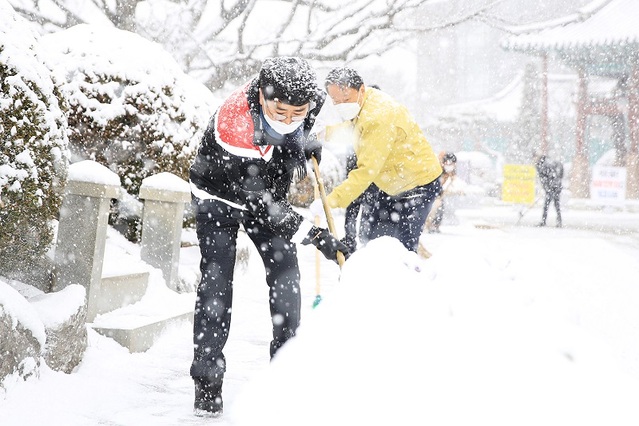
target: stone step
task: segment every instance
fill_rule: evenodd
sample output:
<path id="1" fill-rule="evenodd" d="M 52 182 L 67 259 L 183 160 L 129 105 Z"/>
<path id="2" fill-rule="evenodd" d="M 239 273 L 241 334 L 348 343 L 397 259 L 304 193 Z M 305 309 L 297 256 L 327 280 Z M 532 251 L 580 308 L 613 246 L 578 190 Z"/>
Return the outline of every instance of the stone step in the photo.
<path id="1" fill-rule="evenodd" d="M 97 316 L 93 323 L 87 324 L 102 335 L 112 338 L 121 345 L 128 348 L 130 352 L 144 352 L 150 348 L 167 327 L 181 321 L 188 321 L 192 323 L 193 319 L 194 295 L 181 294 L 174 297 L 162 304 L 150 305 L 143 302 L 111 312 Z"/>
<path id="2" fill-rule="evenodd" d="M 149 272 L 144 271 L 138 272 L 127 272 L 107 275 L 103 275 L 100 282 L 100 288 L 93 294 L 87 315 L 87 321 L 93 321 L 97 315 L 104 314 L 135 303 L 141 300 L 147 289 L 149 278 Z"/>

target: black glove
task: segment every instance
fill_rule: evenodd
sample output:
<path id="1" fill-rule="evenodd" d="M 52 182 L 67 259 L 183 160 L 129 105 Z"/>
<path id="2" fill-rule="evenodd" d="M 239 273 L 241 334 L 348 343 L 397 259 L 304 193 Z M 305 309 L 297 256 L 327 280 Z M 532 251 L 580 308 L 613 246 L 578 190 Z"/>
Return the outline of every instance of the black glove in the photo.
<path id="1" fill-rule="evenodd" d="M 302 242 L 303 245 L 312 244 L 329 260 L 337 262 L 337 251 L 341 252 L 346 257 L 350 256 L 351 252 L 347 246 L 337 239 L 333 237 L 327 229 L 313 226 L 306 237 Z"/>
<path id="2" fill-rule="evenodd" d="M 317 159 L 318 165 L 321 161 L 322 145 L 317 139 L 316 135 L 311 135 L 307 140 L 304 149 L 305 156 L 307 160 L 310 160 L 312 155 Z"/>
<path id="3" fill-rule="evenodd" d="M 340 240 L 349 250 L 352 253 L 356 251 L 357 246 L 357 242 L 355 236 L 347 234 L 345 237 Z"/>

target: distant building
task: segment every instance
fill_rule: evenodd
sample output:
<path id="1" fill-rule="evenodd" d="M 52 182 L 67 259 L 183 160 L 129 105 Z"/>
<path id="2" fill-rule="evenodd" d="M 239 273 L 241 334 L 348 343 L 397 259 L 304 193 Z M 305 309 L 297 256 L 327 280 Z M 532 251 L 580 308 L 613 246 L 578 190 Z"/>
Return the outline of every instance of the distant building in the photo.
<path id="1" fill-rule="evenodd" d="M 537 57 L 542 64 L 542 77 L 547 75 L 547 63 L 561 63 L 570 68 L 579 76 L 575 95 L 565 101 L 575 103 L 575 130 L 573 163 L 570 178 L 572 193 L 579 197 L 588 197 L 589 190 L 592 143 L 588 135 L 589 122 L 602 117 L 608 122 L 606 127 L 615 130 L 612 134 L 612 141 L 617 154 L 617 165 L 627 168 L 627 198 L 639 198 L 639 27 L 636 20 L 639 15 L 639 2 L 635 0 L 596 0 L 564 19 L 548 21 L 524 28 L 512 28 L 519 34 L 510 38 L 504 45 L 507 49 Z M 603 96 L 593 93 L 593 82 L 603 78 L 612 80 L 615 84 L 614 88 Z M 542 115 L 542 139 L 545 145 L 548 139 L 548 109 Z M 542 96 L 540 101 L 543 108 L 547 105 L 548 85 L 544 78 L 542 85 Z"/>
<path id="2" fill-rule="evenodd" d="M 429 116 L 444 105 L 474 101 L 490 97 L 504 88 L 521 72 L 530 58 L 520 54 L 504 51 L 501 45 L 502 39 L 509 34 L 500 28 L 509 23 L 522 24 L 564 15 L 587 3 L 590 0 L 555 0 L 551 1 L 533 0 L 507 0 L 488 12 L 491 17 L 495 17 L 494 21 L 487 21 L 474 20 L 440 30 L 425 33 L 419 37 L 417 44 L 417 66 L 418 70 L 416 103 L 419 107 L 418 121 L 426 122 Z M 426 8 L 418 19 L 424 26 L 434 26 L 466 16 L 479 8 L 484 2 L 461 0 L 449 0 L 444 2 L 436 2 L 430 7 Z M 506 21 L 497 21 L 497 17 Z"/>

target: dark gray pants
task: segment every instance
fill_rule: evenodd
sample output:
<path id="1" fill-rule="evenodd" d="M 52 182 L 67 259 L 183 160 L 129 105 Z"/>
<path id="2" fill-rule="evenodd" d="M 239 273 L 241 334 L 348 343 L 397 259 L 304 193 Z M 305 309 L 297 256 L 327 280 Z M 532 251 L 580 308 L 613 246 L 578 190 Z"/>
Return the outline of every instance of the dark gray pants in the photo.
<path id="1" fill-rule="evenodd" d="M 542 219 L 541 224 L 545 225 L 547 220 L 548 213 L 550 204 L 553 203 L 556 211 L 557 219 L 557 225 L 560 226 L 562 225 L 562 220 L 560 206 L 560 200 L 561 188 L 559 189 L 554 189 L 545 191 L 545 195 L 542 214 Z"/>
<path id="2" fill-rule="evenodd" d="M 294 335 L 300 320 L 301 298 L 299 286 L 300 276 L 296 248 L 294 244 L 273 234 L 269 229 L 255 221 L 247 219 L 237 210 L 217 201 L 209 200 L 196 200 L 197 218 L 197 232 L 202 260 L 200 266 L 202 277 L 198 287 L 194 316 L 194 357 L 190 371 L 191 377 L 204 377 L 221 379 L 226 371 L 226 363 L 223 350 L 228 338 L 231 321 L 234 269 L 236 256 L 236 242 L 239 228 L 242 223 L 263 261 L 266 272 L 266 282 L 269 288 L 269 302 L 273 328 L 273 339 L 270 346 L 271 358 L 288 339 Z"/>
<path id="3" fill-rule="evenodd" d="M 369 218 L 370 223 L 369 240 L 384 236 L 396 237 L 408 250 L 417 251 L 419 240 L 424 224 L 436 198 L 441 192 L 441 185 L 438 179 L 430 183 L 393 196 L 379 190 Z"/>

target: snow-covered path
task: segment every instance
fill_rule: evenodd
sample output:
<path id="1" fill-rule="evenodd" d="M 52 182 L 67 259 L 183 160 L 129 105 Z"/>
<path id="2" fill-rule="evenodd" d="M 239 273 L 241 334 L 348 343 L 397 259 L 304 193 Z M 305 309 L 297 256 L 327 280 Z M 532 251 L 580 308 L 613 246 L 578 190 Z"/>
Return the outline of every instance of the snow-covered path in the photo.
<path id="1" fill-rule="evenodd" d="M 448 289 L 458 308 L 483 303 L 487 311 L 504 303 L 515 311 L 532 307 L 548 315 L 540 322 L 565 321 L 592 339 L 604 343 L 599 349 L 604 359 L 615 360 L 624 377 L 639 381 L 639 285 L 635 279 L 639 274 L 639 249 L 636 235 L 624 236 L 566 229 L 519 227 L 481 229 L 468 225 L 442 226 L 442 234 L 424 235 L 423 241 L 434 257 L 421 264 L 420 278 L 425 286 L 436 285 Z M 224 394 L 228 415 L 216 420 L 195 418 L 192 414 L 192 383 L 188 375 L 191 356 L 191 328 L 186 322 L 168 331 L 155 346 L 145 353 L 131 354 L 107 338 L 90 333 L 90 345 L 83 363 L 75 373 L 70 375 L 44 370 L 40 379 L 12 385 L 0 405 L 1 425 L 14 426 L 59 425 L 204 425 L 208 424 L 233 425 L 233 405 L 248 383 L 269 371 L 268 348 L 270 325 L 262 267 L 257 256 L 252 256 L 247 269 L 237 278 L 232 329 L 226 352 L 228 365 Z M 312 318 L 319 310 L 312 310 L 315 284 L 315 250 L 311 247 L 300 247 L 304 318 Z M 320 270 L 324 303 L 337 293 L 339 270 L 337 266 L 322 259 Z M 373 282 L 373 278 L 363 268 L 360 272 L 363 280 Z M 363 304 L 376 300 L 363 293 L 360 298 Z M 183 256 L 198 256 L 192 248 L 183 250 Z M 474 306 L 472 312 L 481 314 L 483 306 Z M 353 305 L 351 314 L 356 315 L 361 306 Z M 397 283 L 384 283 L 391 292 Z M 403 354 L 397 354 L 397 363 L 403 362 Z M 407 397 L 415 390 L 405 388 Z"/>

